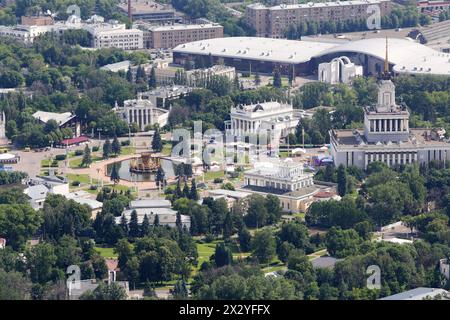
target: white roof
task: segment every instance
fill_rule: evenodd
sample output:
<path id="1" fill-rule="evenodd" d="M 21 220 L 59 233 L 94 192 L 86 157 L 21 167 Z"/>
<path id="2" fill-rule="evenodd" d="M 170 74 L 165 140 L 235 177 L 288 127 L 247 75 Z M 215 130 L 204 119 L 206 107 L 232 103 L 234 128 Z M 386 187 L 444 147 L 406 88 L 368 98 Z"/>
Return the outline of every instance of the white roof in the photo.
<path id="1" fill-rule="evenodd" d="M 227 196 L 233 198 L 238 198 L 236 199 L 244 198 L 252 194 L 248 192 L 236 191 L 224 189 L 213 189 L 215 190 L 210 190 L 209 193 L 210 195 L 221 196 Z"/>
<path id="2" fill-rule="evenodd" d="M 24 192 L 30 199 L 35 200 L 40 200 L 45 199 L 47 194 L 49 190 L 46 186 L 40 184 L 38 185 L 31 186 L 25 189 Z"/>
<path id="3" fill-rule="evenodd" d="M 50 120 L 54 120 L 60 125 L 64 124 L 65 123 L 75 117 L 76 116 L 71 114 L 73 113 L 67 112 L 63 113 L 59 113 L 40 111 L 36 111 L 33 115 L 34 118 L 46 123 Z"/>
<path id="4" fill-rule="evenodd" d="M 339 43 L 303 40 L 302 41 L 254 37 L 230 37 L 226 38 L 219 38 L 197 41 L 179 45 L 172 50 L 176 53 L 210 55 L 230 58 L 297 64 L 310 61 L 314 57 L 320 57 L 330 54 L 344 54 L 348 52 L 366 54 L 384 61 L 385 55 L 385 38 L 373 38 Z M 394 71 L 400 73 L 450 75 L 450 53 L 440 52 L 409 39 L 389 38 L 388 43 L 389 48 L 388 53 L 389 62 L 394 65 Z"/>
<path id="5" fill-rule="evenodd" d="M 394 71 L 401 73 L 410 73 L 433 74 L 450 75 L 450 54 L 437 51 L 424 45 L 420 44 L 409 38 L 402 39 L 396 38 L 388 38 L 388 59 L 391 64 L 394 64 Z M 316 56 L 343 52 L 351 52 L 367 54 L 378 58 L 383 61 L 385 57 L 385 38 L 372 38 L 348 42 L 343 44 L 337 45 L 322 52 Z"/>
<path id="6" fill-rule="evenodd" d="M 3 161 L 13 159 L 17 156 L 16 155 L 8 153 L 4 153 L 0 154 L 0 161 Z"/>
<path id="7" fill-rule="evenodd" d="M 192 30 L 198 29 L 215 28 L 224 28 L 220 25 L 215 23 L 212 23 L 208 24 L 188 24 L 174 25 L 156 26 L 152 26 L 148 28 L 150 30 L 154 32 L 157 31 L 172 31 L 177 30 L 175 31 Z"/>
<path id="8" fill-rule="evenodd" d="M 336 44 L 307 41 L 301 41 L 255 37 L 228 37 L 226 38 L 219 38 L 197 41 L 179 45 L 172 50 L 176 52 L 192 54 L 213 55 L 224 57 L 236 58 L 289 63 L 300 63 L 309 61 L 312 56 L 317 55 L 321 52 L 332 47 Z"/>
<path id="9" fill-rule="evenodd" d="M 161 199 L 145 199 L 141 200 L 135 200 L 130 202 L 130 208 L 134 209 L 135 208 L 171 208 L 171 203 L 169 200 Z"/>

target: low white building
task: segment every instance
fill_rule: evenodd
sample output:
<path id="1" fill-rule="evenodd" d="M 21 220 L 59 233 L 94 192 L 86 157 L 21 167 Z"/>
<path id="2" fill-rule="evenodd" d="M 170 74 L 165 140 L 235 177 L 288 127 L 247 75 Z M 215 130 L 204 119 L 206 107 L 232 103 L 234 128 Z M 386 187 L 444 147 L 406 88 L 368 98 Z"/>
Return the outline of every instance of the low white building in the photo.
<path id="1" fill-rule="evenodd" d="M 91 23 L 83 24 L 82 28 L 88 31 L 92 36 L 92 46 L 95 48 L 118 48 L 126 50 L 132 50 L 143 49 L 143 31 L 138 29 L 126 29 L 126 25 L 115 21 L 111 21 L 108 23 Z"/>
<path id="2" fill-rule="evenodd" d="M 349 58 L 345 56 L 341 56 L 341 57 L 333 59 L 330 63 L 323 63 L 319 64 L 318 69 L 318 77 L 319 81 L 331 84 L 335 84 L 340 83 L 350 84 L 355 77 L 363 75 L 363 67 L 355 64 L 351 62 Z"/>
<path id="3" fill-rule="evenodd" d="M 66 194 L 65 197 L 78 203 L 79 204 L 88 206 L 91 212 L 91 219 L 95 219 L 96 215 L 102 210 L 103 204 L 102 202 L 96 201 L 98 200 L 91 198 L 94 196 L 85 191 L 81 190 L 82 191 L 78 191 Z"/>
<path id="4" fill-rule="evenodd" d="M 245 185 L 250 186 L 265 187 L 277 189 L 279 190 L 294 191 L 314 185 L 313 179 L 314 173 L 304 173 L 303 164 L 298 162 L 294 162 L 289 158 L 283 161 L 273 162 L 264 162 L 256 163 L 253 169 L 244 172 L 244 181 Z"/>
<path id="5" fill-rule="evenodd" d="M 144 131 L 147 125 L 153 125 L 157 124 L 161 127 L 165 126 L 168 122 L 169 110 L 158 108 L 149 100 L 141 98 L 141 95 L 139 95 L 138 99 L 126 100 L 124 102 L 124 107 L 116 106 L 113 110 L 123 119 L 129 124 L 136 123 L 139 127 L 141 131 Z"/>
<path id="6" fill-rule="evenodd" d="M 67 181 L 59 179 L 55 176 L 43 176 L 39 177 L 31 178 L 25 182 L 29 186 L 22 191 L 28 196 L 29 202 L 33 209 L 38 210 L 43 208 L 44 203 L 48 193 L 54 194 L 58 194 L 66 196 L 69 192 L 69 185 Z"/>
<path id="7" fill-rule="evenodd" d="M 299 115 L 294 112 L 292 104 L 275 101 L 259 103 L 254 104 L 237 106 L 232 108 L 230 114 L 231 119 L 225 122 L 225 127 L 227 134 L 235 136 L 243 136 L 251 134 L 256 134 L 263 131 L 269 132 L 273 135 L 278 133 L 282 138 L 294 131 L 300 119 Z"/>
<path id="8" fill-rule="evenodd" d="M 277 196 L 280 200 L 282 211 L 292 213 L 305 212 L 312 203 L 316 201 L 321 201 L 325 196 L 329 199 L 336 199 L 336 191 L 334 186 L 327 185 L 315 184 L 313 180 L 313 173 L 304 172 L 302 163 L 294 162 L 289 158 L 282 161 L 280 160 L 255 163 L 254 168 L 244 172 L 244 186 L 236 190 L 266 196 L 270 194 Z"/>
<path id="9" fill-rule="evenodd" d="M 143 31 L 138 29 L 126 29 L 126 25 L 114 20 L 105 23 L 103 18 L 99 16 L 94 16 L 85 21 L 81 21 L 79 18 L 71 17 L 70 21 L 58 22 L 46 25 L 27 25 L 5 26 L 0 26 L 0 36 L 12 38 L 19 40 L 25 43 L 33 43 L 34 39 L 40 35 L 52 32 L 60 37 L 66 30 L 75 29 L 82 29 L 88 31 L 92 37 L 92 47 L 97 48 L 120 48 L 126 50 L 134 50 L 143 48 Z"/>
<path id="10" fill-rule="evenodd" d="M 225 77 L 232 81 L 234 80 L 236 73 L 235 67 L 220 65 L 213 65 L 212 67 L 208 68 L 201 69 L 197 69 L 186 71 L 187 83 L 188 85 L 196 87 L 201 87 L 205 86 L 210 79 L 215 76 L 220 76 Z"/>
<path id="11" fill-rule="evenodd" d="M 177 211 L 171 209 L 171 205 L 170 201 L 162 199 L 147 199 L 141 200 L 131 201 L 128 209 L 125 210 L 122 214 L 126 219 L 129 223 L 132 211 L 136 211 L 139 225 L 143 222 L 145 215 L 149 220 L 150 225 L 154 225 L 155 221 L 157 215 L 159 220 L 159 225 L 163 226 L 176 227 L 177 215 Z M 185 215 L 180 215 L 181 221 L 182 226 L 189 230 L 191 224 L 190 217 Z M 122 217 L 116 217 L 116 223 L 120 224 Z"/>

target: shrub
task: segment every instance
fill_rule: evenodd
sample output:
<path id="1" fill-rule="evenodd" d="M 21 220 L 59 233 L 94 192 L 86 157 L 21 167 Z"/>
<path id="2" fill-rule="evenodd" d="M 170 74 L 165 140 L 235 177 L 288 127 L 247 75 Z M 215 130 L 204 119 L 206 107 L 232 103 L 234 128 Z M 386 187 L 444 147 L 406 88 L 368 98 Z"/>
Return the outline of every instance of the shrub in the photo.
<path id="1" fill-rule="evenodd" d="M 56 155 L 55 158 L 56 161 L 61 161 L 66 159 L 66 155 L 64 154 L 60 155 Z"/>
<path id="2" fill-rule="evenodd" d="M 131 142 L 130 140 L 125 140 L 120 142 L 121 144 L 121 146 L 128 146 L 132 143 Z"/>
<path id="3" fill-rule="evenodd" d="M 70 184 L 72 184 L 72 186 L 79 186 L 80 185 L 80 181 L 74 181 Z"/>
<path id="4" fill-rule="evenodd" d="M 83 155 L 83 150 L 75 150 L 75 156 L 79 156 Z"/>
<path id="5" fill-rule="evenodd" d="M 213 183 L 217 183 L 216 184 L 224 182 L 223 181 L 223 179 L 221 178 L 215 178 L 213 181 Z"/>
<path id="6" fill-rule="evenodd" d="M 99 151 L 99 146 L 94 146 L 92 149 L 93 152 L 95 152 Z"/>

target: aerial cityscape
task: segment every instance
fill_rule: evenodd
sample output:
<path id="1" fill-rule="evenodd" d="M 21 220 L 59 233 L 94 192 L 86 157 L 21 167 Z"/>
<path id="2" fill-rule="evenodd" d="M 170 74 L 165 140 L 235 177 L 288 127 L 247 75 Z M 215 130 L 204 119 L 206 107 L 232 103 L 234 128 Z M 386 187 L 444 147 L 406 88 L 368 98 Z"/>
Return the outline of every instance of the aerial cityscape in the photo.
<path id="1" fill-rule="evenodd" d="M 262 300 L 242 308 L 243 315 L 270 315 L 270 301 L 317 300 L 450 300 L 450 0 L 131 0 L 0 0 L 0 300 L 133 300 L 185 302 L 175 314 L 210 317 L 229 314 L 226 308 L 190 307 L 185 301 L 227 300 Z"/>

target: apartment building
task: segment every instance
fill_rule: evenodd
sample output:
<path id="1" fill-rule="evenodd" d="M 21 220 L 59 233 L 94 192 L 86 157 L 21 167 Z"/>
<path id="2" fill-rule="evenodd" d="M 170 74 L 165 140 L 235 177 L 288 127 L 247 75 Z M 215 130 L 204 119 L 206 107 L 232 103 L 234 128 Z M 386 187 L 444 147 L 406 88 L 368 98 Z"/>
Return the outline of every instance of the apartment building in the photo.
<path id="1" fill-rule="evenodd" d="M 306 4 L 281 4 L 276 6 L 268 7 L 262 4 L 258 3 L 247 6 L 245 15 L 248 23 L 256 29 L 256 35 L 262 37 L 283 38 L 285 30 L 291 25 L 295 25 L 305 21 L 313 21 L 318 23 L 328 21 L 335 22 L 362 19 L 369 17 L 372 13 L 369 7 L 374 6 L 378 6 L 382 17 L 391 13 L 391 0 L 358 0 L 356 1 L 346 1 L 326 2 L 318 3 L 310 2 Z"/>
<path id="2" fill-rule="evenodd" d="M 102 23 L 86 24 L 82 27 L 92 35 L 92 46 L 95 48 L 118 48 L 126 50 L 134 50 L 143 48 L 143 31 L 138 29 L 126 29 L 126 25 L 114 22 L 110 23 Z"/>
<path id="3" fill-rule="evenodd" d="M 178 45 L 194 41 L 210 39 L 223 37 L 223 27 L 217 23 L 199 24 L 178 24 L 170 25 L 152 26 L 141 23 L 137 26 L 143 30 L 144 44 L 145 48 L 164 49 L 172 49 Z"/>

